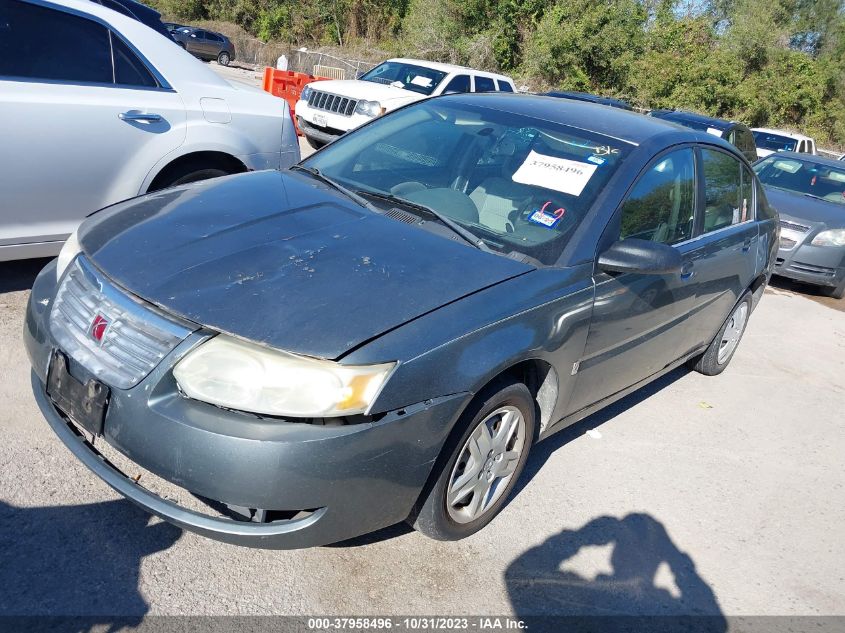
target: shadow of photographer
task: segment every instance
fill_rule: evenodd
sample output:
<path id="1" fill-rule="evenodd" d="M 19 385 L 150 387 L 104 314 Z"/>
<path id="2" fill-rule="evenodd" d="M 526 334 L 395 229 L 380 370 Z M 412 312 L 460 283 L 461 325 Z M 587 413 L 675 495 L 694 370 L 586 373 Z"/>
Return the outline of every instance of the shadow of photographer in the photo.
<path id="1" fill-rule="evenodd" d="M 20 508 L 0 502 L 0 615 L 6 626 L 12 624 L 11 616 L 20 616 L 22 626 L 27 630 L 38 630 L 42 627 L 53 628 L 46 616 L 80 616 L 78 622 L 62 619 L 52 623 L 87 631 L 96 626 L 113 628 L 139 624 L 149 606 L 139 591 L 140 563 L 145 556 L 168 549 L 179 539 L 182 531 L 171 524 L 153 521 L 152 517 L 127 501 L 119 500 L 81 505 Z"/>
<path id="2" fill-rule="evenodd" d="M 691 630 L 721 633 L 728 628 L 713 590 L 697 573 L 693 560 L 676 546 L 661 523 L 648 514 L 632 513 L 620 519 L 608 515 L 596 518 L 577 530 L 564 530 L 524 553 L 511 563 L 505 573 L 505 581 L 515 615 L 532 622 L 531 630 L 559 630 L 565 624 L 567 630 L 627 631 L 632 630 Z M 599 567 L 594 576 L 582 571 L 591 564 Z M 536 616 L 557 616 L 552 619 Z"/>

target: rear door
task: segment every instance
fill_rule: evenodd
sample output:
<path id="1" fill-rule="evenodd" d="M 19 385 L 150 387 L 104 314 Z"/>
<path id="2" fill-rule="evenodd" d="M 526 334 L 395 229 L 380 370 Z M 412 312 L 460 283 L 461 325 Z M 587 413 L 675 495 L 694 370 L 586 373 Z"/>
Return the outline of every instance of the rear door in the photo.
<path id="1" fill-rule="evenodd" d="M 756 188 L 751 170 L 736 156 L 722 149 L 710 146 L 704 146 L 699 149 L 700 178 L 703 183 L 696 241 L 690 254 L 696 289 L 695 307 L 689 320 L 690 332 L 694 346 L 708 344 L 721 326 L 735 304 L 754 279 L 759 226 L 756 221 Z"/>
<path id="2" fill-rule="evenodd" d="M 688 263 L 680 274 L 652 275 L 626 273 L 610 274 L 597 269 L 594 275 L 596 290 L 594 310 L 584 353 L 577 372 L 577 383 L 569 408 L 574 412 L 614 394 L 659 371 L 683 355 L 689 346 L 686 320 L 694 305 L 696 294 L 694 277 L 689 266 L 690 252 L 693 248 L 694 217 L 697 198 L 694 147 L 687 146 L 660 154 L 640 176 L 608 227 L 609 235 L 602 238 L 608 245 L 617 239 L 638 238 L 673 245 Z"/>
<path id="3" fill-rule="evenodd" d="M 185 111 L 178 94 L 164 86 L 137 54 L 116 34 L 100 22 L 72 11 L 16 0 L 10 0 L 0 39 L 0 119 L 8 124 L 4 125 L 0 145 L 0 190 L 4 194 L 0 219 L 0 246 L 62 241 L 87 214 L 107 205 L 138 194 L 144 178 L 159 159 L 181 145 L 185 132 Z"/>

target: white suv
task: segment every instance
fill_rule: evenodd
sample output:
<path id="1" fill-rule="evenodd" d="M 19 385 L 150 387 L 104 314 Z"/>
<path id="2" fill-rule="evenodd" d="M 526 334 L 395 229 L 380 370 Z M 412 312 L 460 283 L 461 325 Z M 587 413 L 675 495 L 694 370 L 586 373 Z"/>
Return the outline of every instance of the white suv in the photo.
<path id="1" fill-rule="evenodd" d="M 316 149 L 377 116 L 412 102 L 443 94 L 470 92 L 516 92 L 513 80 L 503 75 L 470 69 L 465 67 L 413 59 L 398 58 L 385 61 L 356 80 L 326 80 L 312 83 L 304 88 L 295 107 L 298 125 L 308 142 Z"/>
<path id="2" fill-rule="evenodd" d="M 814 155 L 817 153 L 814 139 L 803 135 L 783 130 L 763 128 L 752 128 L 752 133 L 754 137 L 758 156 L 761 158 L 768 156 L 778 151 L 789 151 Z"/>
<path id="3" fill-rule="evenodd" d="M 252 170 L 285 168 L 299 160 L 299 148 L 290 112 L 284 100 L 250 87 L 228 83 L 187 52 L 142 23 L 93 2 L 77 0 L 2 0 L 0 19 L 0 120 L 4 121 L 0 149 L 0 191 L 3 197 L 0 218 L 0 260 L 57 255 L 63 242 L 85 216 L 105 206 L 153 190 L 210 177 Z"/>

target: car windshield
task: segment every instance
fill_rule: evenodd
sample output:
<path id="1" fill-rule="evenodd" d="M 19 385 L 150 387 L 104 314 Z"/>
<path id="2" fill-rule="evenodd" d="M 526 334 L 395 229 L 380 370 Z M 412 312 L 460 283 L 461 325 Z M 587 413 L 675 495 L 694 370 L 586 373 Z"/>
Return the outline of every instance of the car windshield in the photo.
<path id="1" fill-rule="evenodd" d="M 447 74 L 442 71 L 402 62 L 389 61 L 381 64 L 361 76 L 361 80 L 389 85 L 426 95 L 431 95 Z"/>
<path id="2" fill-rule="evenodd" d="M 385 211 L 406 203 L 406 210 L 414 212 L 413 204 L 428 207 L 464 228 L 489 248 L 504 255 L 521 254 L 546 265 L 554 263 L 588 212 L 600 191 L 629 152 L 629 144 L 594 133 L 474 104 L 456 103 L 447 98 L 412 105 L 375 121 L 335 141 L 303 164 L 383 206 Z"/>
<path id="3" fill-rule="evenodd" d="M 840 204 L 845 204 L 845 167 L 840 169 L 812 161 L 774 155 L 754 165 L 754 169 L 763 184 L 788 191 L 818 198 Z"/>
<path id="4" fill-rule="evenodd" d="M 756 147 L 762 149 L 770 150 L 774 152 L 781 151 L 795 151 L 797 143 L 796 140 L 785 136 L 757 131 L 753 131 Z"/>

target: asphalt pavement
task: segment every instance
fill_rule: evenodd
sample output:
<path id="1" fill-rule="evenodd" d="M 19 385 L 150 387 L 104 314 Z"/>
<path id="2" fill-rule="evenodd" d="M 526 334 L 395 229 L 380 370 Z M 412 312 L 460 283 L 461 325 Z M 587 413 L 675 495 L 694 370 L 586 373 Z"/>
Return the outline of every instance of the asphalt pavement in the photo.
<path id="1" fill-rule="evenodd" d="M 433 542 L 401 526 L 335 546 L 296 551 L 262 551 L 221 544 L 177 529 L 150 517 L 116 495 L 75 460 L 44 423 L 30 394 L 28 361 L 20 339 L 29 285 L 44 260 L 0 264 L 0 557 L 0 614 L 96 615 L 106 624 L 116 616 L 155 614 L 610 614 L 841 615 L 845 601 L 843 525 L 845 521 L 845 420 L 845 320 L 842 313 L 782 289 L 768 289 L 729 369 L 713 379 L 680 370 L 535 447 L 514 499 L 491 525 L 471 538 L 455 543 Z"/>

